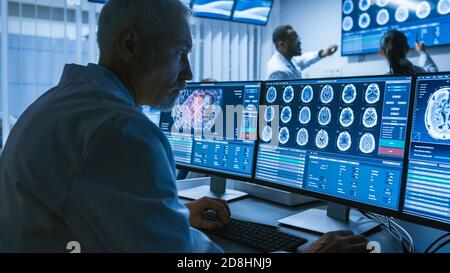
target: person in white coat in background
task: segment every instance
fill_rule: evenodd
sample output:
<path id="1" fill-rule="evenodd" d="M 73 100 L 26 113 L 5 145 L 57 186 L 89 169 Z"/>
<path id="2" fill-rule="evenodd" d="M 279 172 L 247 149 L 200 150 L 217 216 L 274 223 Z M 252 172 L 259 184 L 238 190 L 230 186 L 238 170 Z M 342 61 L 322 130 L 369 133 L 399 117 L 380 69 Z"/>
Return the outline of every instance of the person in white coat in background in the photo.
<path id="1" fill-rule="evenodd" d="M 283 25 L 276 28 L 273 33 L 273 43 L 275 44 L 276 50 L 267 65 L 267 80 L 281 80 L 302 79 L 302 71 L 313 64 L 326 57 L 333 55 L 337 49 L 337 45 L 333 45 L 324 50 L 302 54 L 301 41 L 299 36 L 292 26 L 288 25 Z"/>

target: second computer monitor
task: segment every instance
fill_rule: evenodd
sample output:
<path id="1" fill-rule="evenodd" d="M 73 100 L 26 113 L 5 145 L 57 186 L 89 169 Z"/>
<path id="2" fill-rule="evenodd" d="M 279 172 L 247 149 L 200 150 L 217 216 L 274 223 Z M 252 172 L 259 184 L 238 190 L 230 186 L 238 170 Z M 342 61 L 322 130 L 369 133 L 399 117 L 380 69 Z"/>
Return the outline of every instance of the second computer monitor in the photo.
<path id="1" fill-rule="evenodd" d="M 387 77 L 370 77 L 267 82 L 261 97 L 261 105 L 268 105 L 265 109 L 261 108 L 260 143 L 258 150 L 255 179 L 259 183 L 301 193 L 313 193 L 312 196 L 323 197 L 328 200 L 337 202 L 368 206 L 385 211 L 397 212 L 399 207 L 407 134 L 412 77 Z"/>
<path id="2" fill-rule="evenodd" d="M 408 162 L 407 180 L 404 199 L 403 217 L 409 220 L 413 220 L 450 231 L 450 72 L 441 74 L 419 75 L 416 82 L 411 137 L 411 145 Z"/>
<path id="3" fill-rule="evenodd" d="M 161 113 L 160 128 L 167 136 L 171 145 L 177 166 L 193 170 L 245 180 L 252 178 L 253 173 L 255 146 L 257 138 L 258 111 L 261 82 L 217 82 L 215 83 L 189 83 L 184 91 L 179 96 L 174 107 L 171 112 Z"/>

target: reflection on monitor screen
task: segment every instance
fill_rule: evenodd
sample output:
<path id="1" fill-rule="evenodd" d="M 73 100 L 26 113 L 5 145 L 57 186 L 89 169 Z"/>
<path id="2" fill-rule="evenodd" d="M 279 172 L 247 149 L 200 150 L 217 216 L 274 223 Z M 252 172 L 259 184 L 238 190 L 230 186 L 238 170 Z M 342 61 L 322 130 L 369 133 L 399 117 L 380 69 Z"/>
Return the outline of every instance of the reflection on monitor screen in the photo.
<path id="1" fill-rule="evenodd" d="M 261 109 L 261 113 L 265 112 L 264 119 L 260 134 L 260 143 L 257 156 L 256 179 L 272 185 L 276 185 L 295 190 L 303 190 L 355 202 L 395 211 L 399 210 L 399 204 L 402 176 L 412 77 L 376 77 L 318 80 L 306 80 L 282 82 L 268 82 L 262 94 L 261 105 L 267 105 L 266 110 Z"/>
<path id="2" fill-rule="evenodd" d="M 193 15 L 203 17 L 221 19 L 231 19 L 232 12 L 235 0 L 194 0 L 192 4 Z"/>
<path id="3" fill-rule="evenodd" d="M 273 2 L 272 0 L 237 0 L 235 8 L 233 15 L 233 21 L 248 23 L 263 25 L 267 23 L 272 6 Z"/>
<path id="4" fill-rule="evenodd" d="M 260 88 L 260 83 L 254 82 L 235 82 L 231 83 L 216 83 L 200 84 L 190 83 L 178 98 L 175 106 L 170 113 L 161 113 L 160 122 L 160 128 L 167 136 L 171 145 L 176 164 L 188 167 L 249 178 L 252 176 L 252 171 L 257 133 L 258 112 Z"/>
<path id="5" fill-rule="evenodd" d="M 404 32 L 408 38 L 410 46 L 413 47 L 416 40 L 422 41 L 428 46 L 446 45 L 450 43 L 450 0 L 429 0 L 425 1 L 421 0 L 394 1 L 384 0 L 342 0 L 342 55 L 349 55 L 379 52 L 380 46 L 380 40 L 385 32 L 394 29 Z"/>
<path id="6" fill-rule="evenodd" d="M 422 218 L 428 219 L 450 224 L 450 74 L 442 74 L 440 75 L 419 76 L 416 83 L 413 120 L 411 136 L 411 142 L 406 190 L 405 195 L 404 212 L 408 214 L 418 216 Z"/>

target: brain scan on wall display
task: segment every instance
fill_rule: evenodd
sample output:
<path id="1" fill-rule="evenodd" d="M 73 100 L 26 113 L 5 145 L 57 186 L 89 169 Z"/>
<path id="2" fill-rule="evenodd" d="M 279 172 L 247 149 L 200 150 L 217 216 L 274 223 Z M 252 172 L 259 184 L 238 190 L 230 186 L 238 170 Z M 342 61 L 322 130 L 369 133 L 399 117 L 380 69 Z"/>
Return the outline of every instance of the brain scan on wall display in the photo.
<path id="1" fill-rule="evenodd" d="M 264 117 L 266 122 L 272 122 L 274 118 L 275 114 L 275 111 L 273 106 L 268 106 L 265 111 L 264 113 Z"/>
<path id="2" fill-rule="evenodd" d="M 277 96 L 277 92 L 276 88 L 272 87 L 270 87 L 267 92 L 266 96 L 266 100 L 268 103 L 272 103 L 276 100 Z"/>
<path id="3" fill-rule="evenodd" d="M 328 125 L 331 121 L 331 110 L 327 107 L 322 107 L 319 112 L 318 115 L 318 121 L 320 125 L 324 126 Z"/>
<path id="4" fill-rule="evenodd" d="M 291 120 L 292 116 L 292 111 L 290 107 L 288 106 L 287 106 L 283 108 L 281 112 L 281 120 L 283 123 L 287 123 Z"/>
<path id="5" fill-rule="evenodd" d="M 446 15 L 450 13 L 450 0 L 440 0 L 438 3 L 437 10 L 440 15 Z"/>
<path id="6" fill-rule="evenodd" d="M 360 15 L 359 20 L 359 24 L 360 28 L 364 29 L 368 27 L 370 25 L 371 21 L 371 19 L 368 13 L 364 13 Z"/>
<path id="7" fill-rule="evenodd" d="M 313 89 L 309 84 L 302 89 L 302 92 L 301 99 L 303 103 L 310 103 L 313 99 L 314 96 Z"/>
<path id="8" fill-rule="evenodd" d="M 433 93 L 429 98 L 425 115 L 425 123 L 428 134 L 433 138 L 439 140 L 446 140 L 450 139 L 450 88 L 442 88 Z"/>
<path id="9" fill-rule="evenodd" d="M 333 100 L 334 96 L 334 90 L 332 86 L 328 85 L 327 85 L 323 87 L 320 94 L 320 99 L 322 103 L 327 104 L 331 102 Z"/>
<path id="10" fill-rule="evenodd" d="M 370 84 L 367 89 L 365 93 L 365 99 L 367 103 L 372 104 L 373 104 L 379 101 L 380 99 L 380 90 L 378 84 Z"/>
<path id="11" fill-rule="evenodd" d="M 386 24 L 388 23 L 390 18 L 389 13 L 387 9 L 381 9 L 377 14 L 377 24 L 381 26 Z"/>
<path id="12" fill-rule="evenodd" d="M 337 142 L 337 146 L 339 150 L 344 152 L 350 149 L 352 143 L 351 136 L 348 132 L 341 132 L 338 137 Z"/>
<path id="13" fill-rule="evenodd" d="M 282 127 L 279 133 L 278 139 L 281 144 L 286 144 L 289 140 L 290 135 L 289 131 L 287 127 L 283 127 L 283 129 Z"/>
<path id="14" fill-rule="evenodd" d="M 348 127 L 352 125 L 354 121 L 354 114 L 353 110 L 349 107 L 342 109 L 340 116 L 340 124 L 344 127 Z"/>
<path id="15" fill-rule="evenodd" d="M 299 130 L 297 134 L 297 144 L 300 146 L 304 146 L 308 143 L 309 137 L 308 131 L 304 128 L 303 128 Z"/>
<path id="16" fill-rule="evenodd" d="M 353 27 L 353 21 L 352 17 L 348 16 L 344 17 L 342 24 L 342 27 L 344 31 L 350 31 Z"/>
<path id="17" fill-rule="evenodd" d="M 407 20 L 409 16 L 409 11 L 407 7 L 405 6 L 401 6 L 397 8 L 395 14 L 395 20 L 400 23 L 401 23 Z"/>
<path id="18" fill-rule="evenodd" d="M 362 11 L 366 11 L 370 8 L 371 2 L 373 0 L 359 0 L 359 9 Z"/>
<path id="19" fill-rule="evenodd" d="M 376 126 L 378 122 L 378 115 L 376 109 L 372 107 L 366 109 L 363 115 L 363 123 L 364 127 L 368 128 L 372 128 Z"/>
<path id="20" fill-rule="evenodd" d="M 375 149 L 375 147 L 376 145 L 374 136 L 370 133 L 367 133 L 363 135 L 360 140 L 359 147 L 360 151 L 365 154 L 369 154 L 373 152 Z"/>
<path id="21" fill-rule="evenodd" d="M 320 149 L 323 149 L 327 147 L 329 142 L 329 137 L 327 131 L 323 130 L 320 130 L 316 135 L 315 142 L 316 146 Z"/>
<path id="22" fill-rule="evenodd" d="M 416 16 L 421 19 L 425 19 L 426 18 L 430 15 L 431 11 L 431 6 L 427 1 L 423 1 L 418 4 L 417 3 L 416 10 Z"/>
<path id="23" fill-rule="evenodd" d="M 344 14 L 348 14 L 352 13 L 353 9 L 354 9 L 354 5 L 352 0 L 347 0 L 345 1 L 344 1 L 343 5 L 342 9 L 343 7 L 343 12 Z"/>
<path id="24" fill-rule="evenodd" d="M 294 98 L 294 90 L 292 86 L 289 86 L 285 88 L 283 94 L 283 99 L 285 103 L 290 103 Z"/>

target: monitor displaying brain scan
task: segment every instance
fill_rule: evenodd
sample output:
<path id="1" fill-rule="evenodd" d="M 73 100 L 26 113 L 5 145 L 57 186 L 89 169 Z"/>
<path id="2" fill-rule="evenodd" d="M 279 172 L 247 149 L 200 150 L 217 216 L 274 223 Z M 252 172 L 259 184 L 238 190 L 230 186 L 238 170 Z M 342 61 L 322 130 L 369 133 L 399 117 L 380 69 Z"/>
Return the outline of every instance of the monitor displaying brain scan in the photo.
<path id="1" fill-rule="evenodd" d="M 279 109 L 272 121 L 262 117 L 260 126 L 262 133 L 258 147 L 255 175 L 256 181 L 323 194 L 393 210 L 399 210 L 401 180 L 402 179 L 412 80 L 412 76 L 365 77 L 324 79 L 317 80 L 309 79 L 290 81 L 276 81 L 266 82 L 262 92 L 262 105 L 268 108 Z M 437 92 L 433 99 L 442 101 L 432 109 L 442 108 L 444 95 Z M 358 2 L 349 1 L 346 7 L 348 10 L 361 8 Z M 287 91 L 286 95 L 280 95 L 275 99 L 267 94 L 282 94 Z M 366 9 L 366 4 L 373 1 L 369 1 L 360 5 Z M 387 3 L 379 1 L 383 6 Z"/>
<path id="2" fill-rule="evenodd" d="M 380 41 L 384 33 L 393 29 L 397 29 L 405 33 L 411 48 L 414 48 L 414 44 L 416 40 L 423 41 L 426 46 L 430 47 L 450 44 L 450 0 L 410 0 L 406 1 L 382 0 L 342 0 L 342 48 L 341 46 L 343 56 L 373 53 L 377 53 L 380 48 Z"/>
<path id="3" fill-rule="evenodd" d="M 450 200 L 448 194 L 450 182 L 450 74 L 435 74 L 424 76 L 418 76 L 415 89 L 414 110 L 412 122 L 411 139 L 408 161 L 407 181 L 404 204 L 404 212 L 408 215 L 435 222 L 442 226 L 444 224 L 450 225 L 450 216 L 449 212 Z"/>
<path id="4" fill-rule="evenodd" d="M 219 83 L 189 83 L 186 89 L 180 93 L 171 112 L 161 112 L 159 127 L 167 137 L 171 145 L 175 162 L 178 166 L 189 167 L 201 172 L 202 170 L 242 177 L 251 177 L 254 158 L 255 145 L 257 138 L 257 130 L 261 82 L 239 82 Z M 270 122 L 277 118 L 277 109 L 268 106 L 263 113 L 265 122 Z M 274 130 L 269 126 L 265 126 L 260 135 L 261 139 L 271 141 Z M 275 89 L 275 93 L 267 92 L 266 100 L 274 100 L 277 96 Z M 227 127 L 233 129 L 227 131 Z"/>

